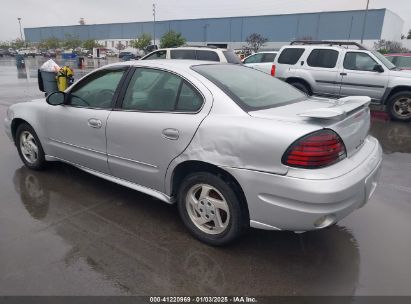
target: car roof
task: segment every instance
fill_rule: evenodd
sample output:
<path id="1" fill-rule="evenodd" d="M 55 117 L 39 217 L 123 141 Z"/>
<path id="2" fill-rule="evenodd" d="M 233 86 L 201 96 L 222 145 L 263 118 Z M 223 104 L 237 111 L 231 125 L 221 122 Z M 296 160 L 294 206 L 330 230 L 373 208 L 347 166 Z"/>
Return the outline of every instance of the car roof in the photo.
<path id="1" fill-rule="evenodd" d="M 209 50 L 211 51 L 222 50 L 224 51 L 229 49 L 225 48 L 215 48 L 211 47 L 191 46 L 181 46 L 183 47 L 167 48 L 162 48 L 152 51 L 169 50 L 176 50 L 180 49 L 193 50 Z"/>
<path id="2" fill-rule="evenodd" d="M 120 62 L 115 63 L 107 65 L 99 69 L 103 69 L 112 66 L 135 66 L 161 68 L 180 69 L 189 70 L 193 66 L 204 65 L 227 64 L 227 63 L 216 62 L 196 60 L 189 60 L 181 59 L 183 60 L 175 59 L 158 59 L 154 60 L 139 60 Z"/>

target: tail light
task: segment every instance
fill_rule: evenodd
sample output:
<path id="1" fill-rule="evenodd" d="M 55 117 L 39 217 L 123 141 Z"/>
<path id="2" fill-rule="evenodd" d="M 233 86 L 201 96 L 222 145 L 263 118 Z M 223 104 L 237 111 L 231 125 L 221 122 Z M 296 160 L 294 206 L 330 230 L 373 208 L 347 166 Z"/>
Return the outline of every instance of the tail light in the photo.
<path id="1" fill-rule="evenodd" d="M 294 142 L 286 151 L 282 158 L 282 163 L 289 166 L 310 169 L 322 168 L 333 164 L 345 158 L 346 156 L 346 149 L 342 139 L 333 131 L 328 129 L 324 129 L 307 135 Z"/>
<path id="2" fill-rule="evenodd" d="M 271 68 L 271 76 L 275 76 L 276 70 L 276 66 L 273 64 Z"/>

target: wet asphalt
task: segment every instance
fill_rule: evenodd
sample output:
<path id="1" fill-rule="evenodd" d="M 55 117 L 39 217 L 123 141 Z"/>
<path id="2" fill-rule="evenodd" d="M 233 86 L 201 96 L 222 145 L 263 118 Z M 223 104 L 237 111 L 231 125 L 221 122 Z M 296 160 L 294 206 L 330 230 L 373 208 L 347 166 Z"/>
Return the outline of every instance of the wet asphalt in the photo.
<path id="1" fill-rule="evenodd" d="M 68 165 L 55 163 L 47 171 L 35 172 L 25 168 L 19 158 L 15 148 L 4 133 L 3 122 L 8 105 L 44 96 L 37 88 L 37 67 L 45 60 L 40 57 L 26 60 L 26 69 L 18 71 L 13 58 L 0 58 L 0 295 L 255 295 L 411 295 L 411 124 L 390 122 L 383 113 L 373 112 L 371 133 L 379 139 L 384 149 L 383 169 L 379 186 L 369 203 L 334 226 L 323 230 L 301 234 L 251 230 L 239 240 L 228 247 L 216 248 L 205 245 L 192 238 L 180 222 L 176 208 L 145 195 L 95 177 Z M 88 60 L 89 68 L 74 71 L 77 79 L 95 66 L 102 65 L 108 62 Z"/>

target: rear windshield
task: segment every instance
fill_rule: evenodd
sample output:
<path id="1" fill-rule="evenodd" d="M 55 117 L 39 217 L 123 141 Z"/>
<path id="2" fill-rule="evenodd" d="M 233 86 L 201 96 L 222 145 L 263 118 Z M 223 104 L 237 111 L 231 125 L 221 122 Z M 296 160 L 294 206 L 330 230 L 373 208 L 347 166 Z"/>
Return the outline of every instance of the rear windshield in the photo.
<path id="1" fill-rule="evenodd" d="M 285 48 L 281 53 L 278 59 L 278 63 L 283 64 L 288 64 L 293 65 L 297 63 L 303 53 L 304 53 L 305 49 L 301 48 Z"/>
<path id="2" fill-rule="evenodd" d="M 225 50 L 227 51 L 223 51 L 223 53 L 228 63 L 241 64 L 241 60 L 240 59 L 235 53 L 233 50 Z"/>
<path id="3" fill-rule="evenodd" d="M 193 70 L 210 80 L 226 93 L 231 98 L 245 111 L 252 111 L 276 107 L 306 99 L 305 95 L 290 85 L 265 73 L 244 66 L 227 64 L 211 65 L 200 65 L 191 67 Z"/>

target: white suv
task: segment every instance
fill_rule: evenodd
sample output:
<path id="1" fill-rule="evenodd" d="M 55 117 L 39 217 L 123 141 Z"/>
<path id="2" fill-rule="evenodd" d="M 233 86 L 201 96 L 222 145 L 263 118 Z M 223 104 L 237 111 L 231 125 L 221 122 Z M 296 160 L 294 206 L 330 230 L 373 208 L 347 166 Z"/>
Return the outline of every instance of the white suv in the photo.
<path id="1" fill-rule="evenodd" d="M 371 51 L 354 42 L 320 41 L 294 41 L 289 45 L 281 48 L 274 62 L 275 76 L 288 82 L 309 95 L 319 95 L 338 98 L 349 96 L 362 95 L 371 97 L 373 102 L 385 105 L 388 112 L 393 119 L 409 122 L 411 118 L 411 73 L 400 70 L 377 51 Z"/>
<path id="2" fill-rule="evenodd" d="M 241 60 L 239 58 L 234 52 L 233 50 L 227 49 L 216 48 L 208 47 L 179 47 L 177 48 L 165 48 L 157 50 L 146 55 L 140 60 L 166 59 L 181 59 L 198 60 L 219 62 L 241 64 Z"/>

